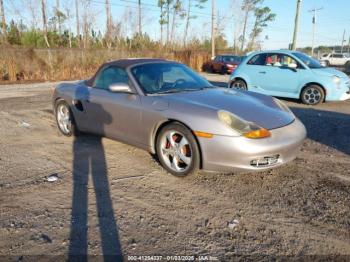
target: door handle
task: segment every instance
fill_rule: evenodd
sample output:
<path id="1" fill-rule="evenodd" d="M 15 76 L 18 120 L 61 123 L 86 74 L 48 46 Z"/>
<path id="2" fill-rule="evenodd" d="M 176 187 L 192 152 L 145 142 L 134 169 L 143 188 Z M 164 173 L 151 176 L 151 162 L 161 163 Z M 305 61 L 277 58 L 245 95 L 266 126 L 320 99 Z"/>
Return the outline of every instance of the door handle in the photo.
<path id="1" fill-rule="evenodd" d="M 258 73 L 262 74 L 266 74 L 266 71 L 261 71 Z"/>

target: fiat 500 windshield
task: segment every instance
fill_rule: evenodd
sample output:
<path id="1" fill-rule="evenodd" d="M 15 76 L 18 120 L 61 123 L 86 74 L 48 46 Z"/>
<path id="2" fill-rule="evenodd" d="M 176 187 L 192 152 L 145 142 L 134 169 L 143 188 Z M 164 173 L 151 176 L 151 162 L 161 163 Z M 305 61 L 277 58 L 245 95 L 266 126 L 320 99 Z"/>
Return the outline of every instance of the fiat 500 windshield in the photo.
<path id="1" fill-rule="evenodd" d="M 131 71 L 138 83 L 143 89 L 145 93 L 150 94 L 156 94 L 169 93 L 201 90 L 205 88 L 211 88 L 213 87 L 208 81 L 203 78 L 199 76 L 186 66 L 180 64 L 172 63 L 150 63 L 133 67 Z"/>

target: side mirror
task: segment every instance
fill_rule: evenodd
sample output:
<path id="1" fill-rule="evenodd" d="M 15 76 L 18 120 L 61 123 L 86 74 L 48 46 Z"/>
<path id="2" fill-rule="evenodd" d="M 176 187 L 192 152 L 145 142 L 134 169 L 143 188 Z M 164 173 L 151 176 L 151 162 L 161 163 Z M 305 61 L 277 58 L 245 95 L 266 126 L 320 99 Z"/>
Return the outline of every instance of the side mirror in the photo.
<path id="1" fill-rule="evenodd" d="M 114 93 L 132 93 L 132 91 L 129 85 L 125 83 L 119 82 L 121 83 L 115 83 L 110 85 L 109 87 L 109 91 L 113 92 Z"/>

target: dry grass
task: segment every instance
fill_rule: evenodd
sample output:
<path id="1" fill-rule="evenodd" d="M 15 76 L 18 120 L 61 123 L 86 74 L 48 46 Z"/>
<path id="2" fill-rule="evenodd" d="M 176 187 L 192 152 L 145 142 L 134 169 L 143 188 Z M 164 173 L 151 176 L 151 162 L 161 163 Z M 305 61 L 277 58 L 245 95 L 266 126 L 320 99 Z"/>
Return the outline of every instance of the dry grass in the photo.
<path id="1" fill-rule="evenodd" d="M 210 54 L 206 52 L 190 51 L 183 51 L 167 52 L 163 50 L 153 51 L 137 51 L 139 52 L 112 50 L 89 50 L 67 49 L 34 49 L 2 48 L 0 51 L 0 82 L 5 83 L 19 81 L 47 81 L 66 80 L 83 79 L 92 75 L 103 62 L 122 58 L 141 57 L 164 58 L 181 62 L 186 64 L 196 70 L 201 70 L 202 64 L 210 58 Z"/>

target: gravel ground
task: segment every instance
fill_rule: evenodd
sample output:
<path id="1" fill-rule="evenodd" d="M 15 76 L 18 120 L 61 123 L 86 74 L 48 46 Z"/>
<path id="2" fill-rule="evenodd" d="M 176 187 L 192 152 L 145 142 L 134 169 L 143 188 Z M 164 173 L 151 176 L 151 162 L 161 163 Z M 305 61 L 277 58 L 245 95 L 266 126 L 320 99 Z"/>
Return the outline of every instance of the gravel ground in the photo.
<path id="1" fill-rule="evenodd" d="M 167 174 L 153 158 L 146 152 L 118 142 L 91 136 L 76 138 L 66 138 L 59 134 L 54 121 L 50 100 L 54 83 L 0 86 L 0 260 L 43 255 L 51 255 L 42 259 L 57 261 L 72 255 L 123 255 L 126 260 L 129 255 L 208 255 L 223 261 L 251 258 L 256 259 L 293 256 L 317 259 L 350 259 L 350 102 L 328 103 L 313 107 L 305 106 L 296 101 L 285 101 L 308 128 L 308 136 L 296 160 L 282 167 L 267 172 L 248 174 L 224 174 L 202 173 L 195 176 L 179 179 Z M 229 77 L 217 75 L 204 75 L 213 81 L 224 86 Z M 47 183 L 47 176 L 58 174 L 58 181 Z M 96 256 L 97 261 L 103 257 Z"/>

